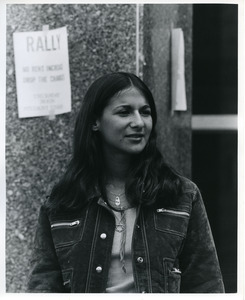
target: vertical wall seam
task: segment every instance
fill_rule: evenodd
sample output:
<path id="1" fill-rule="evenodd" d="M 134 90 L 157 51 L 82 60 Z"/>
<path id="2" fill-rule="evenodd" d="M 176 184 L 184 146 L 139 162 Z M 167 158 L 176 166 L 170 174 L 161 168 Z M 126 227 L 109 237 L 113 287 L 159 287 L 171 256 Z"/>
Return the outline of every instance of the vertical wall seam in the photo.
<path id="1" fill-rule="evenodd" d="M 136 7 L 136 75 L 139 76 L 139 5 L 137 2 Z"/>

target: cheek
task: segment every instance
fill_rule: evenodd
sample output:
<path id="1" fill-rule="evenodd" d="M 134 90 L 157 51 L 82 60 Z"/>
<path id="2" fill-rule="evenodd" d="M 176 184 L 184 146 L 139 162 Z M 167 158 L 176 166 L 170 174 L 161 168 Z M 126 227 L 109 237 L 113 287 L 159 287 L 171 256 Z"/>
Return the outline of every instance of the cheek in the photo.
<path id="1" fill-rule="evenodd" d="M 151 133 L 153 125 L 152 119 L 151 119 L 147 121 L 146 124 L 147 132 L 148 130 L 149 134 Z"/>
<path id="2" fill-rule="evenodd" d="M 121 134 L 121 129 L 116 122 L 108 121 L 102 124 L 101 130 L 100 130 L 102 135 L 104 139 L 105 140 L 109 141 L 113 143 L 114 142 L 120 142 L 124 139 L 123 138 Z"/>
<path id="3" fill-rule="evenodd" d="M 151 134 L 152 132 L 153 126 L 152 121 L 148 121 L 146 125 L 147 138 L 146 142 L 148 142 Z"/>

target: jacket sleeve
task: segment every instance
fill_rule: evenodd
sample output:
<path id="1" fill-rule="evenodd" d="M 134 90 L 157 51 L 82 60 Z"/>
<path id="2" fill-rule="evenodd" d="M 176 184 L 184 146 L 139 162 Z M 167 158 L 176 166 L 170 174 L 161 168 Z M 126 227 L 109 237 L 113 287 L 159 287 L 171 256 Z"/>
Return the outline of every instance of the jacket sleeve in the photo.
<path id="1" fill-rule="evenodd" d="M 193 197 L 192 210 L 186 239 L 179 260 L 182 272 L 181 285 L 181 293 L 224 293 L 224 286 L 214 242 L 201 194 L 198 188 L 195 186 Z"/>
<path id="2" fill-rule="evenodd" d="M 34 248 L 30 262 L 31 268 L 28 280 L 27 288 L 27 292 L 48 293 L 56 293 L 63 292 L 63 284 L 62 275 L 56 254 L 52 238 L 49 220 L 44 207 L 42 206 L 39 213 L 38 224 L 35 237 L 34 244 Z"/>

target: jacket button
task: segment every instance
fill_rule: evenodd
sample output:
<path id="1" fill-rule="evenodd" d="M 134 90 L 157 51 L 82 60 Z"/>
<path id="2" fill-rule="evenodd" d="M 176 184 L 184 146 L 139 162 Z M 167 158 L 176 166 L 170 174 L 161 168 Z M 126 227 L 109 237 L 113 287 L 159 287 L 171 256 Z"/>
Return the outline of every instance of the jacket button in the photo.
<path id="1" fill-rule="evenodd" d="M 96 272 L 99 273 L 103 272 L 102 271 L 102 267 L 101 266 L 97 266 L 96 268 Z"/>
<path id="2" fill-rule="evenodd" d="M 144 262 L 142 261 L 144 261 L 142 257 L 138 257 L 137 260 L 137 262 L 142 263 Z"/>
<path id="3" fill-rule="evenodd" d="M 106 233 L 102 233 L 100 236 L 101 239 L 106 239 L 107 236 Z"/>

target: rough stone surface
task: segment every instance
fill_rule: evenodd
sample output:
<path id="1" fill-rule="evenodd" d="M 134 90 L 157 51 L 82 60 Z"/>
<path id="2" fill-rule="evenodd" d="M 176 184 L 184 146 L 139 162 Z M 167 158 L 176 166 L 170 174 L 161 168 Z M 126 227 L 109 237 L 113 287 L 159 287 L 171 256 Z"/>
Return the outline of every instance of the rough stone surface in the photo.
<path id="1" fill-rule="evenodd" d="M 185 176 L 191 177 L 191 119 L 192 109 L 191 104 L 192 90 L 191 92 L 192 81 L 192 5 L 164 5 L 158 4 L 156 5 L 144 5 L 144 52 L 145 62 L 143 74 L 144 81 L 148 84 L 154 96 L 156 102 L 158 114 L 158 138 L 159 146 L 166 160 Z M 182 28 L 184 36 L 185 46 L 185 72 L 187 103 L 187 111 L 171 113 L 171 28 Z"/>
<path id="2" fill-rule="evenodd" d="M 72 137 L 75 116 L 80 106 L 81 100 L 88 87 L 96 78 L 105 73 L 122 70 L 135 72 L 135 54 L 136 50 L 135 39 L 136 30 L 135 5 L 121 4 L 58 5 L 18 5 L 7 5 L 7 64 L 6 127 L 6 183 L 7 187 L 6 222 L 6 292 L 25 292 L 29 263 L 39 207 L 64 169 L 69 159 L 71 153 Z M 40 31 L 46 23 L 51 30 L 67 25 L 72 99 L 72 109 L 71 113 L 59 115 L 52 121 L 45 117 L 18 119 L 13 46 L 13 32 L 18 31 Z"/>

